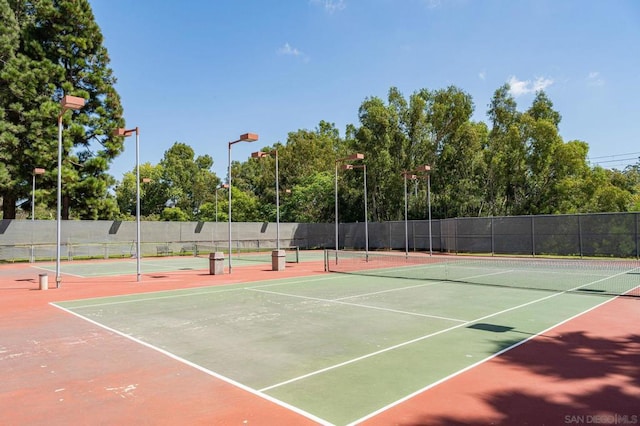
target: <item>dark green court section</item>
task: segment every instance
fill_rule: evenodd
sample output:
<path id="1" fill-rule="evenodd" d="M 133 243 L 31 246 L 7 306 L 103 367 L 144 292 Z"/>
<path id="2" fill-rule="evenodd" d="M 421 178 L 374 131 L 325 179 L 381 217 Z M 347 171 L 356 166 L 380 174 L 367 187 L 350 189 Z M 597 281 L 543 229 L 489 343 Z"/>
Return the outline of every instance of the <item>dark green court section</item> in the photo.
<path id="1" fill-rule="evenodd" d="M 129 335 L 294 406 L 334 424 L 348 424 L 561 322 L 608 300 L 599 296 L 401 279 L 328 274 L 309 278 L 280 280 L 231 286 L 203 288 L 58 303 L 63 307 L 124 334 Z"/>
<path id="2" fill-rule="evenodd" d="M 136 258 L 125 258 L 120 260 L 110 260 L 106 261 L 96 260 L 70 263 L 62 261 L 61 266 L 61 273 L 84 277 L 93 277 L 136 274 L 137 270 Z M 209 270 L 209 258 L 205 256 L 200 257 L 190 256 L 174 256 L 172 257 L 153 257 L 141 259 L 141 273 L 158 273 L 185 270 Z M 271 265 L 271 252 L 265 252 L 256 254 L 246 253 L 233 255 L 232 262 L 233 267 L 252 266 L 259 264 Z M 323 252 L 309 251 L 300 251 L 298 257 L 300 262 L 309 261 L 318 261 L 323 259 Z M 37 263 L 38 268 L 55 273 L 55 263 Z M 296 252 L 286 251 L 286 263 L 293 263 L 296 259 Z M 225 271 L 228 266 L 228 259 L 225 255 L 224 265 Z"/>

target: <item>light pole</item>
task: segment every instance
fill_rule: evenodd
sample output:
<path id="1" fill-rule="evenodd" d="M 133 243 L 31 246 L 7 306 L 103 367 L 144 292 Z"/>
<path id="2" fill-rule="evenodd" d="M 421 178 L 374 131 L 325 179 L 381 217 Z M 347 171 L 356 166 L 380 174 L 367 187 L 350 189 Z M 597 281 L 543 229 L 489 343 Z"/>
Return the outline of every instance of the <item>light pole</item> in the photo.
<path id="1" fill-rule="evenodd" d="M 128 129 L 119 128 L 115 129 L 113 133 L 115 136 L 128 137 L 135 133 L 136 137 L 136 156 L 135 154 L 136 162 L 136 261 L 137 281 L 141 282 L 141 253 L 140 230 L 140 182 L 139 159 L 139 129 L 137 126 L 136 128 L 127 130 Z"/>
<path id="2" fill-rule="evenodd" d="M 36 179 L 36 175 L 41 175 L 45 173 L 45 169 L 43 168 L 34 168 L 33 170 L 33 174 L 32 195 L 32 211 L 31 218 L 33 222 L 35 219 L 35 201 Z"/>
<path id="3" fill-rule="evenodd" d="M 215 221 L 217 224 L 218 220 L 218 191 L 219 189 L 228 188 L 228 184 L 224 184 L 217 186 L 215 192 Z"/>
<path id="4" fill-rule="evenodd" d="M 284 262 L 280 263 L 280 258 L 284 258 L 284 252 L 281 252 L 280 245 L 280 226 L 279 193 L 279 171 L 278 150 L 276 149 L 268 153 L 260 151 L 252 153 L 252 158 L 261 158 L 269 155 L 273 155 L 275 159 L 275 178 L 276 200 L 276 250 L 272 254 L 272 270 L 281 270 L 285 268 L 286 263 Z"/>
<path id="5" fill-rule="evenodd" d="M 45 173 L 45 168 L 34 168 L 33 171 L 32 194 L 32 206 L 31 219 L 33 224 L 35 217 L 35 201 L 36 179 L 36 175 L 41 175 Z M 35 262 L 35 249 L 33 243 L 33 225 L 32 227 L 31 236 L 32 240 L 31 249 L 31 263 Z"/>
<path id="6" fill-rule="evenodd" d="M 232 272 L 232 235 L 231 231 L 232 215 L 232 208 L 231 204 L 232 200 L 232 183 L 231 160 L 231 147 L 235 144 L 241 142 L 253 142 L 258 140 L 258 135 L 253 133 L 241 134 L 240 138 L 234 141 L 228 142 L 228 201 L 229 205 L 228 208 L 228 233 L 229 255 L 228 266 L 229 264 L 229 274 L 233 273 Z"/>
<path id="7" fill-rule="evenodd" d="M 369 242 L 368 233 L 368 225 L 367 192 L 367 171 L 366 164 L 358 165 L 346 164 L 341 167 L 346 170 L 360 168 L 362 168 L 364 173 L 364 205 L 365 227 L 365 256 L 368 261 Z"/>
<path id="8" fill-rule="evenodd" d="M 79 97 L 68 95 L 64 95 L 60 103 L 61 109 L 58 118 L 58 144 L 57 197 L 56 233 L 56 288 L 61 287 L 60 257 L 61 245 L 61 194 L 62 184 L 61 186 L 62 175 L 61 171 L 62 167 L 62 120 L 64 113 L 68 110 L 77 110 L 81 108 L 85 105 L 85 99 Z"/>
<path id="9" fill-rule="evenodd" d="M 412 179 L 416 179 L 416 175 L 406 171 L 402 173 L 404 180 L 404 211 L 405 233 L 405 255 L 408 256 L 408 206 L 407 185 L 407 178 Z"/>
<path id="10" fill-rule="evenodd" d="M 339 227 L 338 204 L 338 164 L 350 161 L 361 160 L 365 158 L 363 154 L 359 153 L 355 153 L 347 157 L 335 160 L 335 198 L 334 202 L 335 206 L 335 249 L 337 253 L 339 246 Z"/>
<path id="11" fill-rule="evenodd" d="M 263 152 L 261 151 L 252 153 L 252 158 L 262 158 L 271 155 L 273 155 L 275 159 L 275 178 L 276 200 L 276 240 L 276 249 L 280 251 L 280 229 L 279 225 L 280 221 L 279 206 L 279 174 L 278 157 L 278 153 L 277 149 L 270 152 Z"/>
<path id="12" fill-rule="evenodd" d="M 430 179 L 431 169 L 430 165 L 422 165 L 417 168 L 415 172 L 422 172 L 427 174 L 427 187 L 428 209 L 428 217 L 429 239 L 429 248 L 430 256 L 434 255 L 433 254 L 432 243 L 432 231 L 431 208 L 431 202 Z"/>

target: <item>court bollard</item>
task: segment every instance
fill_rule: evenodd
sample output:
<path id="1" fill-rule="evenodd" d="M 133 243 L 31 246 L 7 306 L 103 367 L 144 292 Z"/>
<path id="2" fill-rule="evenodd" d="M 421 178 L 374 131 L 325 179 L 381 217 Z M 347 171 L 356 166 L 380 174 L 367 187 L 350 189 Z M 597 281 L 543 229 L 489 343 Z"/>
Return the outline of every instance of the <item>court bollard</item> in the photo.
<path id="1" fill-rule="evenodd" d="M 272 253 L 272 270 L 275 271 L 281 271 L 285 269 L 286 263 L 286 258 L 285 251 L 283 250 L 273 250 Z"/>
<path id="2" fill-rule="evenodd" d="M 39 274 L 39 289 L 42 290 L 48 290 L 48 275 L 45 273 L 41 273 L 43 274 Z"/>
<path id="3" fill-rule="evenodd" d="M 224 252 L 213 252 L 215 253 L 210 253 L 209 258 L 209 270 L 211 275 L 224 275 Z"/>

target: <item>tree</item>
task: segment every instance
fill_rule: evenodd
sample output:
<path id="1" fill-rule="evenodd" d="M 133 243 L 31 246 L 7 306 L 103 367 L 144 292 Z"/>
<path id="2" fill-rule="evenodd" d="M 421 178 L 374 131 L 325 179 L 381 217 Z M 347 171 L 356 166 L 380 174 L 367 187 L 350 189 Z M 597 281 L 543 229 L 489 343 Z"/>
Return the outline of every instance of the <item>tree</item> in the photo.
<path id="1" fill-rule="evenodd" d="M 258 212 L 258 207 L 259 201 L 255 194 L 250 192 L 241 190 L 234 185 L 232 188 L 232 220 L 235 222 L 243 222 L 264 221 L 264 218 L 261 218 Z M 228 209 L 228 204 L 226 204 L 226 205 Z"/>
<path id="2" fill-rule="evenodd" d="M 380 99 L 376 97 L 366 99 L 360 107 L 359 112 L 360 127 L 356 130 L 353 145 L 353 150 L 364 154 L 368 173 L 368 185 L 371 190 L 370 205 L 369 211 L 373 221 L 397 220 L 403 216 L 402 200 L 403 194 L 402 172 L 413 167 L 411 144 L 420 144 L 411 140 L 407 133 L 414 133 L 408 124 L 409 116 L 412 123 L 421 123 L 420 119 L 409 113 L 420 109 L 412 108 L 396 88 L 390 88 L 387 105 Z M 420 102 L 421 97 L 412 97 L 413 101 Z"/>
<path id="3" fill-rule="evenodd" d="M 124 124 L 119 97 L 113 86 L 115 82 L 106 49 L 102 46 L 103 38 L 87 0 L 41 0 L 37 2 L 18 0 L 9 2 L 14 19 L 6 11 L 6 0 L 1 0 L 0 9 L 13 31 L 17 27 L 18 43 L 13 39 L 0 35 L 3 60 L 0 64 L 1 109 L 0 116 L 0 146 L 7 175 L 0 183 L 0 193 L 3 199 L 3 217 L 14 218 L 16 201 L 27 196 L 30 190 L 32 168 L 57 163 L 57 118 L 60 112 L 59 100 L 66 94 L 83 97 L 88 101 L 82 110 L 64 114 L 63 157 L 63 203 L 62 218 L 67 220 L 71 216 L 84 219 L 111 218 L 117 213 L 116 203 L 106 192 L 115 180 L 107 173 L 109 162 L 123 150 L 122 138 L 111 137 L 110 130 Z M 47 173 L 40 184 L 43 189 L 56 187 L 57 174 Z M 49 190 L 48 205 L 55 206 L 55 191 Z"/>
<path id="4" fill-rule="evenodd" d="M 474 108 L 471 96 L 456 87 L 451 86 L 446 89 L 428 93 L 425 109 L 429 135 L 429 143 L 424 151 L 430 153 L 421 158 L 418 164 L 427 164 L 431 165 L 432 201 L 433 217 L 448 217 L 466 215 L 478 215 L 482 208 L 482 195 L 483 179 L 486 169 L 482 153 L 487 141 L 487 130 L 484 124 L 478 125 L 470 121 Z M 426 184 L 420 185 L 421 180 L 414 183 L 420 186 L 419 197 L 415 198 L 413 217 L 425 219 L 428 214 L 427 205 L 427 191 Z"/>
<path id="5" fill-rule="evenodd" d="M 285 192 L 283 197 L 281 197 L 281 217 L 282 221 L 299 222 L 321 223 L 332 222 L 334 219 L 334 175 L 329 171 L 311 173 L 300 181 L 301 182 L 293 187 L 289 193 Z"/>
<path id="6" fill-rule="evenodd" d="M 335 159 L 345 150 L 345 144 L 334 124 L 324 121 L 320 121 L 317 127 L 313 130 L 302 129 L 288 134 L 287 141 L 284 146 L 278 146 L 278 151 L 280 167 L 280 179 L 281 187 L 290 189 L 304 181 L 311 174 L 332 171 L 335 163 Z M 265 170 L 275 170 L 270 166 L 265 166 Z"/>
<path id="7" fill-rule="evenodd" d="M 522 140 L 520 121 L 521 114 L 517 111 L 515 99 L 509 94 L 510 86 L 506 83 L 494 93 L 488 114 L 492 124 L 485 155 L 488 171 L 486 192 L 487 200 L 487 215 L 502 215 L 517 214 L 517 206 L 524 196 L 524 185 L 526 178 L 525 167 L 525 146 Z"/>
<path id="8" fill-rule="evenodd" d="M 219 183 L 219 179 L 210 170 L 213 165 L 212 156 L 204 155 L 196 157 L 193 149 L 185 143 L 175 142 L 173 146 L 165 152 L 164 156 L 160 163 L 162 174 L 161 180 L 168 192 L 168 203 L 174 207 L 178 207 L 191 219 L 197 219 L 201 207 L 204 202 L 213 200 L 215 189 Z"/>
<path id="9" fill-rule="evenodd" d="M 161 165 L 152 165 L 148 162 L 140 165 L 140 206 L 141 216 L 146 217 L 159 217 L 165 209 L 168 198 L 168 185 L 162 178 L 163 170 Z M 115 192 L 119 210 L 124 218 L 134 219 L 136 212 L 136 175 L 135 170 L 125 173 L 122 180 L 116 187 Z"/>
<path id="10" fill-rule="evenodd" d="M 339 152 L 345 152 L 344 141 L 333 123 L 320 121 L 319 125 L 313 130 L 302 129 L 288 134 L 287 144 L 276 143 L 272 146 L 265 147 L 261 150 L 269 155 L 260 158 L 250 159 L 243 163 L 236 162 L 232 163 L 233 181 L 233 186 L 248 194 L 253 194 L 257 197 L 258 205 L 254 214 L 259 220 L 275 221 L 277 215 L 275 177 L 275 151 L 277 150 L 279 162 L 279 181 L 281 212 L 283 219 L 287 213 L 289 217 L 302 211 L 295 206 L 287 206 L 283 205 L 293 198 L 287 191 L 296 192 L 295 188 L 307 186 L 309 176 L 325 173 L 332 172 Z M 333 210 L 333 197 L 330 205 L 314 206 L 319 211 Z M 332 220 L 332 216 L 326 216 L 326 220 Z M 284 210 L 291 207 L 286 214 Z M 302 217 L 308 216 L 303 212 Z M 236 209 L 234 200 L 234 213 Z M 235 212 L 233 216 L 235 221 Z"/>
<path id="11" fill-rule="evenodd" d="M 488 130 L 485 123 L 478 123 L 466 122 L 461 124 L 449 140 L 444 144 L 436 163 L 432 170 L 432 174 L 434 183 L 432 191 L 434 217 L 449 217 L 480 216 L 484 214 L 485 203 L 484 192 L 487 169 L 483 152 L 488 140 Z M 427 211 L 426 191 L 423 184 L 418 206 L 420 212 Z"/>
<path id="12" fill-rule="evenodd" d="M 166 207 L 163 211 L 161 215 L 161 219 L 165 221 L 189 221 L 189 215 L 178 207 Z"/>

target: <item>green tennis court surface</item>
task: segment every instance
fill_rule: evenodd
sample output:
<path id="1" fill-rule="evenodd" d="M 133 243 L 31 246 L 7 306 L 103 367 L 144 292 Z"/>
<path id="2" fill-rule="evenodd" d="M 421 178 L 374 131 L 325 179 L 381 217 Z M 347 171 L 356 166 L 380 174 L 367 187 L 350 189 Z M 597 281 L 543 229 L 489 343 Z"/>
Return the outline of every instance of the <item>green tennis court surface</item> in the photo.
<path id="1" fill-rule="evenodd" d="M 61 262 L 61 273 L 83 277 L 93 277 L 136 274 L 136 258 L 125 258 L 127 259 L 105 261 L 101 260 L 75 262 L 71 263 L 67 262 Z M 151 257 L 141 259 L 141 273 L 157 273 L 186 270 L 209 270 L 209 258 L 203 255 L 198 257 L 192 256 Z M 234 267 L 253 266 L 260 264 L 271 265 L 271 252 L 266 252 L 253 253 L 233 254 L 232 262 Z M 323 260 L 323 252 L 301 251 L 299 255 L 292 251 L 286 251 L 286 263 Z M 38 268 L 55 273 L 55 263 L 38 263 Z M 225 254 L 225 269 L 228 264 L 228 259 Z"/>
<path id="2" fill-rule="evenodd" d="M 314 419 L 333 424 L 352 424 L 414 393 L 428 388 L 438 382 L 606 301 L 607 297 L 577 292 L 552 292 L 533 289 L 478 285 L 459 282 L 356 275 L 329 274 L 310 278 L 278 280 L 247 284 L 153 293 L 57 303 L 60 307 L 130 338 L 163 351 L 213 374 L 294 407 Z M 594 282 L 603 277 L 592 277 Z"/>

